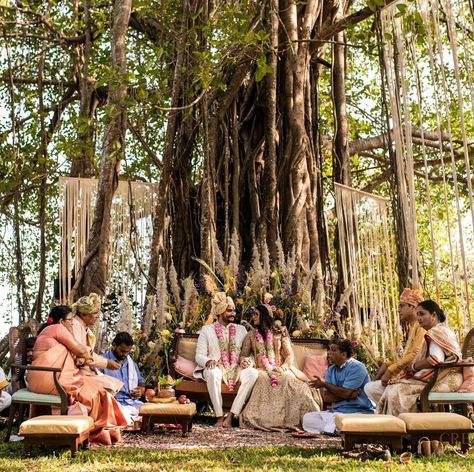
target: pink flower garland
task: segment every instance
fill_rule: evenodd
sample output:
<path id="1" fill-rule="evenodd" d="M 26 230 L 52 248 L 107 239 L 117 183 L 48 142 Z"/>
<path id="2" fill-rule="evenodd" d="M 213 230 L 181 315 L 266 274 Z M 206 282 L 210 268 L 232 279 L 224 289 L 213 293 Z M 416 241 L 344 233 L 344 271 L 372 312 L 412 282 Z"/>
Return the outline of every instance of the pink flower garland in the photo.
<path id="1" fill-rule="evenodd" d="M 255 334 L 257 341 L 259 345 L 259 358 L 265 369 L 270 379 L 272 387 L 276 387 L 279 383 L 279 381 L 275 371 L 276 367 L 275 361 L 275 357 L 273 345 L 273 333 L 271 329 L 268 329 L 266 335 L 265 344 L 261 333 L 257 330 L 255 330 Z"/>
<path id="2" fill-rule="evenodd" d="M 236 378 L 238 362 L 235 339 L 236 333 L 236 328 L 234 324 L 229 324 L 229 339 L 228 346 L 226 346 L 222 325 L 219 322 L 214 323 L 214 327 L 219 343 L 221 355 L 221 361 L 227 376 L 228 386 L 229 391 L 234 391 L 236 384 L 235 378 Z"/>

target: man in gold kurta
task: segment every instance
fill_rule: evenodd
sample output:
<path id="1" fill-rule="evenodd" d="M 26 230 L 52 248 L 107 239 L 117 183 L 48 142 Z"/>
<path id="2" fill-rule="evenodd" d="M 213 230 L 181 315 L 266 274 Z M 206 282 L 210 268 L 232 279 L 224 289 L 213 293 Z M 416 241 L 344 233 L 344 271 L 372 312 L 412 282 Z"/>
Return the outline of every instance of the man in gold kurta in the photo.
<path id="1" fill-rule="evenodd" d="M 373 381 L 365 385 L 364 389 L 368 397 L 375 403 L 379 401 L 389 380 L 397 377 L 404 369 L 404 368 L 412 363 L 416 355 L 421 348 L 424 340 L 425 331 L 418 323 L 416 312 L 416 307 L 423 299 L 418 290 L 414 289 L 405 288 L 400 296 L 398 311 L 400 316 L 400 321 L 407 327 L 407 342 L 401 358 L 391 364 L 383 363 L 379 369 Z"/>

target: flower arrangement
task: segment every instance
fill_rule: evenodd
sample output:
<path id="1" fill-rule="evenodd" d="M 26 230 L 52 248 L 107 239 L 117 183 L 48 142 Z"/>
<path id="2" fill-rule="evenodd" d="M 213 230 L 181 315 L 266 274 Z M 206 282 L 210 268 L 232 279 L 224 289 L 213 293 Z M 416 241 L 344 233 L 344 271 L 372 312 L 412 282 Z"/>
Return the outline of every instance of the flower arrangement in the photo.
<path id="1" fill-rule="evenodd" d="M 114 326 L 133 326 L 133 334 L 137 344 L 134 357 L 145 376 L 146 381 L 151 384 L 155 378 L 170 371 L 170 355 L 174 333 L 199 333 L 202 326 L 214 322 L 210 315 L 212 296 L 218 291 L 224 291 L 234 300 L 236 307 L 236 321 L 248 326 L 253 307 L 263 303 L 270 305 L 275 321 L 285 327 L 293 337 L 309 337 L 331 339 L 336 333 L 342 337 L 351 337 L 351 319 L 342 320 L 340 313 L 343 303 L 332 310 L 324 311 L 315 301 L 314 268 L 307 272 L 301 271 L 293 254 L 284 255 L 281 243 L 277 243 L 278 260 L 276 266 L 271 268 L 267 248 L 260 251 L 255 246 L 252 262 L 248 268 L 239 265 L 240 251 L 237 235 L 233 235 L 228 260 L 224 258 L 217 244 L 214 245 L 215 259 L 215 270 L 203 260 L 196 259 L 203 267 L 201 278 L 188 277 L 179 281 L 172 261 L 169 267 L 159 269 L 155 295 L 146 298 L 146 307 L 142 307 L 130 297 L 116 296 L 113 300 L 114 323 L 106 328 L 108 333 L 114 332 Z M 235 372 L 238 362 L 235 346 L 235 334 L 231 333 L 229 343 L 226 347 L 218 327 L 217 330 L 221 351 L 221 361 L 227 372 L 229 389 L 233 390 L 235 382 Z M 361 359 L 365 355 L 370 366 L 381 362 L 376 352 L 372 353 L 373 335 L 362 332 L 358 337 L 357 357 Z M 278 378 L 274 371 L 274 357 L 271 353 L 272 343 L 267 339 L 259 341 L 269 349 L 262 360 L 266 364 L 271 383 L 277 386 Z"/>

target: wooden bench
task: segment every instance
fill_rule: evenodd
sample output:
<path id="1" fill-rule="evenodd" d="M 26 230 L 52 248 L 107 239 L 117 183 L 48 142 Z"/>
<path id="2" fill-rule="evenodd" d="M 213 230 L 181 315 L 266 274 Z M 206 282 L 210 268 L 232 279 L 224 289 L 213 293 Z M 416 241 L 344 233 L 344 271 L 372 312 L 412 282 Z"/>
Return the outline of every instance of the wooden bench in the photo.
<path id="1" fill-rule="evenodd" d="M 178 355 L 189 361 L 195 362 L 195 356 L 198 334 L 175 334 L 173 341 L 170 371 L 171 376 L 175 378 L 180 377 L 184 377 L 183 381 L 175 387 L 176 396 L 185 395 L 191 400 L 199 402 L 210 402 L 210 398 L 208 393 L 206 384 L 203 380 L 195 379 L 175 370 L 175 365 Z M 295 357 L 295 365 L 302 371 L 307 354 L 318 355 L 326 355 L 329 342 L 330 341 L 326 339 L 306 338 L 293 338 L 292 340 Z M 232 392 L 229 391 L 226 385 L 222 385 L 223 407 L 230 408 L 238 390 L 238 383 L 237 388 Z"/>

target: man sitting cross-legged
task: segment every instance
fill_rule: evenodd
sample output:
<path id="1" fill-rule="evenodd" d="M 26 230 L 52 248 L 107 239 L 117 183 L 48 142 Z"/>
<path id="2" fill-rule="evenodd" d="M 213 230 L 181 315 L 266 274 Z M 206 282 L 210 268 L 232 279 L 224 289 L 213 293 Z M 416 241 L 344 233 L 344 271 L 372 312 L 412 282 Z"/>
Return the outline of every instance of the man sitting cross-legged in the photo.
<path id="1" fill-rule="evenodd" d="M 195 358 L 198 365 L 194 372 L 194 376 L 205 380 L 217 420 L 216 427 L 230 427 L 234 415 L 239 415 L 258 377 L 258 370 L 248 367 L 248 360 L 243 360 L 239 368 L 238 361 L 243 340 L 247 333 L 245 327 L 233 323 L 235 319 L 235 307 L 232 299 L 223 292 L 217 292 L 212 300 L 211 314 L 217 321 L 202 328 L 198 339 Z M 240 376 L 240 387 L 231 407 L 230 414 L 224 418 L 223 411 L 222 390 L 222 380 L 226 383 L 229 390 L 233 390 Z"/>
<path id="2" fill-rule="evenodd" d="M 375 406 L 364 392 L 364 387 L 370 380 L 367 369 L 363 364 L 352 357 L 352 343 L 348 340 L 336 339 L 331 342 L 328 352 L 328 360 L 331 365 L 327 371 L 325 381 L 317 376 L 309 385 L 316 388 L 323 388 L 323 397 L 326 402 L 332 402 L 332 410 L 307 413 L 303 416 L 302 425 L 304 430 L 313 433 L 335 433 L 335 413 L 365 413 L 370 414 L 374 413 Z"/>
<path id="3" fill-rule="evenodd" d="M 112 349 L 106 352 L 103 357 L 117 362 L 121 367 L 117 370 L 102 369 L 102 372 L 123 381 L 123 388 L 114 395 L 119 404 L 128 424 L 132 424 L 134 420 L 138 416 L 140 407 L 144 403 L 138 400 L 144 393 L 145 389 L 145 381 L 141 374 L 137 365 L 129 355 L 135 345 L 132 336 L 126 332 L 118 332 L 112 343 Z"/>
<path id="4" fill-rule="evenodd" d="M 401 323 L 405 325 L 407 336 L 406 346 L 400 359 L 390 364 L 383 363 L 376 374 L 374 381 L 367 384 L 364 389 L 368 397 L 377 404 L 382 396 L 386 387 L 390 380 L 397 377 L 408 366 L 414 361 L 416 354 L 420 351 L 424 341 L 424 336 L 426 332 L 419 324 L 416 310 L 417 306 L 423 299 L 420 293 L 414 289 L 405 288 L 400 296 L 398 309 Z"/>

